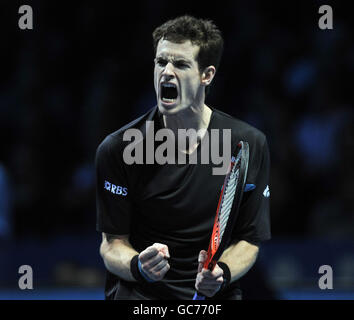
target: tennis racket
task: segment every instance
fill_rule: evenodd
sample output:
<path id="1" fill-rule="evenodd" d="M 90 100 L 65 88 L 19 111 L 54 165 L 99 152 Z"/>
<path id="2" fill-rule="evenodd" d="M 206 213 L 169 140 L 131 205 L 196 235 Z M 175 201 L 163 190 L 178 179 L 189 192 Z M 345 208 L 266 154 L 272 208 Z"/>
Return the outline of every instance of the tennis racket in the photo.
<path id="1" fill-rule="evenodd" d="M 241 202 L 247 175 L 249 155 L 249 147 L 247 142 L 240 141 L 237 147 L 235 154 L 237 156 L 232 156 L 230 165 L 227 173 L 225 177 L 224 182 L 219 199 L 212 232 L 207 253 L 207 258 L 204 264 L 203 268 L 208 269 L 212 271 L 223 252 L 228 244 Z M 196 292 L 192 300 L 205 300 L 204 296 Z"/>

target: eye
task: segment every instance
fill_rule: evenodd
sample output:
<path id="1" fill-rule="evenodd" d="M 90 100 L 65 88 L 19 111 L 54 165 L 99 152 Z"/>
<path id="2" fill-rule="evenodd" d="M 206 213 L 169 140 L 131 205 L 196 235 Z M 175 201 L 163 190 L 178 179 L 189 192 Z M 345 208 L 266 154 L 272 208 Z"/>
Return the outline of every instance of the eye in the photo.
<path id="1" fill-rule="evenodd" d="M 188 68 L 189 66 L 188 64 L 182 61 L 176 61 L 174 65 L 178 68 L 183 69 Z"/>
<path id="2" fill-rule="evenodd" d="M 163 67 L 167 65 L 167 60 L 161 58 L 157 58 L 156 60 L 155 58 L 155 63 L 160 66 Z"/>

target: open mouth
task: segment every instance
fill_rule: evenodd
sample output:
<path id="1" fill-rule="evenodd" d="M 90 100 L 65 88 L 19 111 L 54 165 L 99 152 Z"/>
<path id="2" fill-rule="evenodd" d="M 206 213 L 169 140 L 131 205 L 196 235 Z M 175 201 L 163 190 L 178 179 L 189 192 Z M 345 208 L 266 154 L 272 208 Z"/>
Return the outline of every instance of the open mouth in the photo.
<path id="1" fill-rule="evenodd" d="M 166 103 L 173 103 L 177 100 L 178 94 L 177 86 L 175 85 L 176 84 L 164 82 L 166 83 L 161 83 L 161 100 Z"/>

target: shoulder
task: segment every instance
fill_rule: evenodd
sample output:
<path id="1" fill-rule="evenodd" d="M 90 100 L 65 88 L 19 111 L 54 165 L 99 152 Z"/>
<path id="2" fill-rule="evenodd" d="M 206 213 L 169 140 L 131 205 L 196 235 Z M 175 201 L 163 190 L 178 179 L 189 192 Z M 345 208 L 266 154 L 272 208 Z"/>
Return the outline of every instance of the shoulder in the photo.
<path id="1" fill-rule="evenodd" d="M 267 141 L 265 134 L 262 131 L 243 121 L 225 113 L 219 110 L 214 109 L 215 113 L 214 115 L 215 119 L 215 127 L 222 129 L 231 129 L 231 137 L 233 145 L 237 144 L 241 140 L 249 143 L 249 169 L 248 174 L 247 183 L 254 183 L 262 165 L 266 167 L 269 165 L 269 153 Z"/>
<path id="2" fill-rule="evenodd" d="M 250 145 L 256 145 L 262 147 L 266 142 L 266 137 L 264 133 L 260 130 L 249 124 L 243 121 L 221 111 L 217 109 L 213 108 L 214 116 L 216 120 L 218 127 L 224 129 L 231 129 L 233 138 L 237 140 L 241 140 L 249 142 Z"/>
<path id="3" fill-rule="evenodd" d="M 111 133 L 104 138 L 97 148 L 96 157 L 112 154 L 111 155 L 115 154 L 119 156 L 124 148 L 129 142 L 123 140 L 124 134 L 130 129 L 135 129 L 140 130 L 143 134 L 145 131 L 146 121 L 153 120 L 155 115 L 157 111 L 157 107 L 154 107 L 147 112 L 141 116 L 130 122 L 114 132 Z"/>

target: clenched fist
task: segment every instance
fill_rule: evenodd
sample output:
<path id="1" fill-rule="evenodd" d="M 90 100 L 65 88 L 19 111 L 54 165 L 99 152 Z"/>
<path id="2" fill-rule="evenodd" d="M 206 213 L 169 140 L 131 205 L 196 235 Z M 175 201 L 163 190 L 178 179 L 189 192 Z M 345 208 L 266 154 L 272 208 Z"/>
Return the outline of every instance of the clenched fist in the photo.
<path id="1" fill-rule="evenodd" d="M 170 268 L 170 266 L 167 259 L 170 258 L 168 248 L 165 244 L 155 243 L 153 245 L 148 247 L 143 251 L 139 254 L 139 258 L 141 265 L 141 267 L 145 275 L 150 279 L 154 281 L 158 281 L 162 280 L 167 272 Z"/>
<path id="2" fill-rule="evenodd" d="M 207 253 L 205 250 L 201 250 L 199 254 L 198 261 L 199 265 L 198 266 L 198 272 L 196 280 L 195 287 L 197 291 L 205 296 L 210 297 L 214 296 L 220 289 L 224 281 L 223 276 L 224 272 L 216 263 L 214 270 L 212 271 L 203 268 L 204 263 L 207 257 Z"/>

